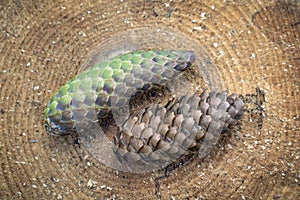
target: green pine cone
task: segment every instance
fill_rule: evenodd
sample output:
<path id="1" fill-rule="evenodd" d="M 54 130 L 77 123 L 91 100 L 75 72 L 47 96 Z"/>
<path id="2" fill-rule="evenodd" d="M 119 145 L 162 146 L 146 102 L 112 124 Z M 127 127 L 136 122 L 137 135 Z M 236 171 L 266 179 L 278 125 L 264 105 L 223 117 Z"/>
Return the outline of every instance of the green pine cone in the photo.
<path id="1" fill-rule="evenodd" d="M 148 90 L 151 85 L 158 85 L 163 86 L 168 82 L 174 79 L 195 62 L 195 54 L 191 51 L 155 50 L 147 51 L 140 50 L 117 56 L 111 59 L 103 61 L 88 69 L 79 74 L 69 81 L 55 93 L 49 102 L 44 114 L 46 128 L 51 134 L 58 135 L 66 135 L 88 127 L 89 125 L 107 117 L 111 109 L 125 106 L 129 99 L 136 94 L 137 90 Z"/>

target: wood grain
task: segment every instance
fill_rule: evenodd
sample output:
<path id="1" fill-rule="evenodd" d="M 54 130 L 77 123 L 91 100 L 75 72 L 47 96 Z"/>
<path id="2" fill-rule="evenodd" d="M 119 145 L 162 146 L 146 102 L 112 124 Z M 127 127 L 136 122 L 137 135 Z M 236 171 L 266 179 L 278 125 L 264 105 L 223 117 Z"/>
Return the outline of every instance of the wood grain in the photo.
<path id="1" fill-rule="evenodd" d="M 197 199 L 298 199 L 300 194 L 299 184 L 300 158 L 299 140 L 300 136 L 299 125 L 300 51 L 299 22 L 300 4 L 295 1 L 243 1 L 224 0 L 212 1 L 153 1 L 146 0 L 84 1 L 17 1 L 8 0 L 0 2 L 0 99 L 0 158 L 1 162 L 0 175 L 0 199 L 128 199 Z M 117 32 L 140 27 L 166 27 L 180 33 L 187 35 L 205 48 L 218 71 L 225 88 L 231 93 L 254 94 L 257 86 L 265 92 L 264 115 L 262 128 L 248 113 L 243 119 L 241 127 L 230 132 L 204 160 L 194 160 L 176 169 L 166 178 L 159 181 L 160 196 L 155 194 L 155 178 L 164 175 L 163 171 L 144 174 L 134 174 L 118 172 L 103 165 L 95 159 L 71 137 L 52 138 L 43 127 L 43 112 L 50 97 L 58 88 L 75 75 L 90 53 L 97 45 Z"/>

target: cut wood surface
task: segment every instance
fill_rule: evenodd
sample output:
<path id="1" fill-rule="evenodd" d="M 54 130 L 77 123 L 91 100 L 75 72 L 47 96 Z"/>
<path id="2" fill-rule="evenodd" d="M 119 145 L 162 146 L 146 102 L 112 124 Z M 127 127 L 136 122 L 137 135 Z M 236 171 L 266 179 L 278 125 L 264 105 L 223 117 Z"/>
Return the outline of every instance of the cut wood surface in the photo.
<path id="1" fill-rule="evenodd" d="M 19 1 L 5 0 L 0 2 L 0 163 L 0 199 L 239 199 L 300 199 L 300 102 L 300 2 L 295 0 L 259 1 L 251 0 L 181 1 L 159 0 L 65 1 Z M 221 137 L 218 143 L 205 159 L 193 159 L 172 171 L 169 176 L 158 180 L 164 174 L 164 170 L 138 174 L 121 172 L 105 166 L 91 155 L 82 145 L 78 145 L 73 136 L 55 137 L 48 134 L 43 125 L 43 112 L 52 94 L 80 71 L 92 51 L 101 43 L 117 33 L 142 27 L 159 28 L 166 28 L 187 36 L 207 52 L 219 75 L 224 89 L 241 94 L 249 101 L 240 125 L 229 131 L 225 137 Z M 263 104 L 258 103 L 257 99 L 263 99 Z"/>

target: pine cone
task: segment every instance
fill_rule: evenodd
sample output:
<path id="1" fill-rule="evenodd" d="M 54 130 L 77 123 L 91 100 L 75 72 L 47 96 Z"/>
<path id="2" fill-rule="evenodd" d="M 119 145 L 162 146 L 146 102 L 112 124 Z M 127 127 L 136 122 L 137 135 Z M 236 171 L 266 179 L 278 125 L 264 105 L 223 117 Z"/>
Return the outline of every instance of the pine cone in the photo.
<path id="1" fill-rule="evenodd" d="M 204 92 L 199 96 L 195 94 L 191 96 L 187 95 L 181 97 L 164 106 L 160 107 L 156 104 L 149 107 L 134 115 L 131 115 L 122 125 L 121 130 L 114 135 L 114 142 L 116 146 L 115 152 L 120 158 L 128 163 L 155 163 L 159 164 L 166 163 L 170 163 L 183 156 L 195 152 L 199 147 L 204 138 L 213 138 L 217 137 L 231 126 L 237 124 L 237 119 L 241 116 L 243 107 L 243 101 L 235 94 L 228 96 L 226 92 L 218 92 L 214 91 L 210 93 Z"/>

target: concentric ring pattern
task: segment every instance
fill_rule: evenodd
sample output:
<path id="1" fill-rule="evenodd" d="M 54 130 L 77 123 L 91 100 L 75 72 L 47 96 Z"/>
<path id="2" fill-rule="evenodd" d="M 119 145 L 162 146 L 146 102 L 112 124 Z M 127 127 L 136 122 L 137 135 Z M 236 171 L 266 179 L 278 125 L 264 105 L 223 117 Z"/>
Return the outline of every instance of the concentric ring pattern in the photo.
<path id="1" fill-rule="evenodd" d="M 258 199 L 297 199 L 299 192 L 300 151 L 299 146 L 300 132 L 299 128 L 300 48 L 300 3 L 292 0 L 262 1 L 243 0 L 193 1 L 122 0 L 110 1 L 91 1 L 4 1 L 0 3 L 0 133 L 0 199 L 134 199 L 172 199 Z M 217 71 L 218 80 L 222 83 L 222 89 L 241 94 L 256 94 L 256 87 L 264 91 L 265 101 L 262 106 L 263 110 L 260 121 L 252 117 L 256 114 L 249 108 L 242 120 L 240 126 L 229 132 L 226 137 L 221 138 L 218 144 L 205 159 L 200 160 L 196 158 L 186 162 L 184 166 L 174 169 L 168 177 L 160 179 L 164 171 L 141 174 L 124 173 L 111 169 L 95 159 L 71 136 L 54 138 L 47 133 L 43 125 L 43 111 L 52 94 L 79 71 L 91 53 L 102 42 L 121 32 L 146 27 L 153 29 L 168 29 L 188 37 L 205 50 L 209 56 L 207 63 L 212 63 Z M 179 40 L 176 46 L 185 45 L 185 40 Z"/>

